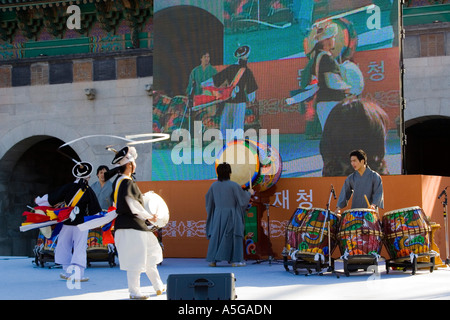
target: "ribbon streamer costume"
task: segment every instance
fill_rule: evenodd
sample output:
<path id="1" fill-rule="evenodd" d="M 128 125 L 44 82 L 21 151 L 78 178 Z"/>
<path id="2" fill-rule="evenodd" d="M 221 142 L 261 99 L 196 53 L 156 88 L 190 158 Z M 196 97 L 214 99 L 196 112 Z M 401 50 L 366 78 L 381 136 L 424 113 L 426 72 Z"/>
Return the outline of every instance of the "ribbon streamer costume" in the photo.
<path id="1" fill-rule="evenodd" d="M 101 208 L 94 192 L 89 186 L 85 178 L 89 177 L 93 167 L 83 161 L 75 166 L 73 171 L 77 181 L 67 184 L 48 194 L 35 199 L 36 204 L 43 206 L 54 206 L 62 202 L 70 206 L 78 207 L 79 213 L 72 219 L 65 220 L 58 236 L 58 240 L 55 251 L 55 263 L 62 265 L 64 273 L 61 274 L 61 278 L 68 279 L 74 271 L 79 270 L 79 279 L 77 279 L 78 274 L 75 272 L 76 280 L 85 281 L 89 279 L 84 277 L 84 271 L 86 267 L 87 255 L 86 250 L 87 246 L 88 230 L 82 231 L 76 226 L 84 222 L 84 217 L 101 212 Z M 83 170 L 89 166 L 91 170 Z"/>
<path id="2" fill-rule="evenodd" d="M 213 76 L 213 80 L 214 86 L 219 87 L 224 84 L 231 84 L 242 68 L 244 71 L 238 80 L 231 97 L 225 104 L 220 121 L 220 129 L 223 139 L 227 141 L 232 139 L 232 137 L 226 137 L 227 129 L 242 130 L 241 134 L 243 137 L 244 130 L 246 105 L 247 101 L 252 102 L 255 100 L 256 94 L 258 87 L 252 71 L 248 68 L 247 63 L 248 57 L 250 53 L 250 46 L 242 46 L 236 50 L 234 56 L 238 59 L 238 63 L 229 66 L 220 72 Z"/>

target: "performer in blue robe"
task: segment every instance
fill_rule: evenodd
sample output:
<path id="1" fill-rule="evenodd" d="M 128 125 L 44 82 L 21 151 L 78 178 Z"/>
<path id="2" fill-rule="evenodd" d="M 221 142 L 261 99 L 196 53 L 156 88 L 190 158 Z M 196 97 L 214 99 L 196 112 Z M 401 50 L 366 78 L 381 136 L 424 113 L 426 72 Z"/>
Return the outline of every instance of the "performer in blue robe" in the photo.
<path id="1" fill-rule="evenodd" d="M 110 171 L 108 167 L 104 165 L 100 165 L 97 169 L 97 173 L 98 181 L 97 181 L 91 185 L 91 189 L 94 191 L 101 207 L 106 212 L 112 204 L 111 197 L 112 191 L 113 193 L 112 185 L 111 181 L 105 179 L 104 174 L 105 172 Z"/>
<path id="2" fill-rule="evenodd" d="M 205 197 L 206 201 L 207 220 L 206 225 L 206 234 L 209 244 L 206 259 L 210 264 L 210 266 L 216 266 L 216 262 L 225 261 L 232 263 L 232 266 L 244 266 L 243 257 L 244 218 L 245 210 L 249 203 L 253 190 L 246 191 L 237 183 L 230 180 L 231 168 L 228 163 L 224 163 L 217 166 L 218 181 L 212 184 Z"/>
<path id="3" fill-rule="evenodd" d="M 363 150 L 355 150 L 350 153 L 350 158 L 351 164 L 355 170 L 354 172 L 347 177 L 341 190 L 337 204 L 336 212 L 339 212 L 340 209 L 346 207 L 351 196 L 353 195 L 352 202 L 352 208 L 368 208 L 370 204 L 370 209 L 384 208 L 384 197 L 382 180 L 380 175 L 367 166 L 367 156 Z"/>

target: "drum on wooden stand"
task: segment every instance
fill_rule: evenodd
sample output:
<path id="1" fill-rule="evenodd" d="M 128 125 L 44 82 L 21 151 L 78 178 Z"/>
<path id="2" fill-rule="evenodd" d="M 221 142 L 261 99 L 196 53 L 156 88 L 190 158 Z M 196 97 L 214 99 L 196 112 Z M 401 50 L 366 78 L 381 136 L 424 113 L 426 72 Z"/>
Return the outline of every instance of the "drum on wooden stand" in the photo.
<path id="1" fill-rule="evenodd" d="M 372 209 L 359 208 L 347 210 L 342 214 L 338 234 L 338 242 L 344 264 L 344 272 L 347 277 L 351 272 L 360 269 L 367 271 L 369 267 L 378 266 L 383 241 L 383 234 L 380 220 L 377 211 Z"/>
<path id="2" fill-rule="evenodd" d="M 331 263 L 330 255 L 336 245 L 336 234 L 338 222 L 338 216 L 332 212 L 319 208 L 315 208 L 307 209 L 299 206 L 292 216 L 286 229 L 286 244 L 282 252 L 285 271 L 289 271 L 289 266 L 291 266 L 295 274 L 298 274 L 298 268 L 307 269 L 310 275 L 314 269 L 318 274 L 322 274 L 321 271 L 327 262 Z M 329 225 L 331 230 L 329 234 L 328 229 Z M 333 267 L 329 264 L 328 267 Z"/>
<path id="3" fill-rule="evenodd" d="M 385 213 L 382 220 L 384 229 L 386 246 L 391 258 L 394 259 L 409 259 L 411 254 L 422 254 L 430 252 L 430 238 L 431 228 L 422 209 L 417 206 L 392 211 Z"/>
<path id="4" fill-rule="evenodd" d="M 345 210 L 341 217 L 338 236 L 339 247 L 342 255 L 357 256 L 361 256 L 372 255 L 376 257 L 381 253 L 383 233 L 382 234 L 381 222 L 376 211 L 371 209 L 360 208 L 360 209 Z"/>
<path id="5" fill-rule="evenodd" d="M 433 272 L 435 265 L 435 253 L 431 251 L 431 227 L 423 210 L 420 207 L 416 206 L 387 212 L 384 215 L 382 221 L 385 237 L 385 245 L 389 253 L 391 260 L 386 261 L 386 270 L 388 274 L 390 267 L 407 269 L 411 268 L 413 275 L 418 268 L 429 268 L 430 272 Z"/>
<path id="6" fill-rule="evenodd" d="M 34 263 L 38 266 L 44 267 L 46 262 L 54 262 L 54 253 L 57 243 L 57 235 L 52 237 L 52 235 L 48 238 L 43 234 L 40 229 L 35 247 L 33 250 L 35 257 Z M 55 226 L 51 226 L 52 230 L 54 230 Z"/>
<path id="7" fill-rule="evenodd" d="M 285 239 L 285 246 L 287 250 L 294 249 L 298 248 L 299 244 L 300 244 L 299 229 L 301 225 L 309 210 L 309 209 L 302 207 L 298 207 L 294 213 L 291 217 L 288 224 L 286 228 Z"/>
<path id="8" fill-rule="evenodd" d="M 104 233 L 101 227 L 89 230 L 88 234 L 87 243 L 87 265 L 90 266 L 92 262 L 97 262 L 106 261 L 112 267 L 116 266 L 115 259 L 116 251 L 114 245 L 105 243 L 103 239 L 104 237 Z"/>
<path id="9" fill-rule="evenodd" d="M 332 253 L 336 245 L 336 232 L 337 232 L 339 217 L 332 211 L 329 212 L 330 230 L 328 230 L 328 224 L 326 218 L 327 214 L 327 210 L 319 208 L 311 208 L 307 213 L 300 226 L 298 229 L 298 251 L 296 255 L 307 261 L 317 261 L 317 255 L 321 255 L 325 257 Z M 328 240 L 328 233 L 330 233 L 330 244 Z"/>

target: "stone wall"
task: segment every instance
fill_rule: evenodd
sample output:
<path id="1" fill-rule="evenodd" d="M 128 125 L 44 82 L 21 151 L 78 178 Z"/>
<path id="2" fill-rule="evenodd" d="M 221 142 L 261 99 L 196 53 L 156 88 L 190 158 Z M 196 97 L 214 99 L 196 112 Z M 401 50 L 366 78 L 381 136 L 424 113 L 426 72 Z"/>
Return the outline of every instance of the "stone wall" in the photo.
<path id="1" fill-rule="evenodd" d="M 450 117 L 450 81 L 448 76 L 450 73 L 450 56 L 439 56 L 437 57 L 427 57 L 404 59 L 405 68 L 404 87 L 406 103 L 405 116 L 405 121 L 407 126 L 412 125 L 415 121 L 429 117 Z"/>
<path id="2" fill-rule="evenodd" d="M 104 148 L 108 145 L 114 145 L 118 150 L 127 142 L 117 138 L 103 136 L 110 135 L 119 137 L 152 132 L 152 112 L 153 98 L 146 90 L 147 85 L 153 83 L 152 54 L 147 51 L 134 50 L 133 52 L 108 53 L 100 55 L 89 55 L 28 59 L 0 63 L 0 255 L 30 255 L 37 236 L 36 232 L 19 233 L 19 227 L 23 219 L 22 214 L 26 209 L 26 205 L 33 205 L 34 196 L 45 194 L 62 183 L 64 177 L 71 179 L 71 169 L 75 163 L 57 153 L 57 147 L 72 140 L 91 135 L 96 136 L 72 143 L 64 152 L 71 152 L 77 158 L 92 163 L 95 169 L 102 163 L 110 166 L 114 154 Z M 137 179 L 143 181 L 151 181 L 151 146 L 147 144 L 136 145 L 139 154 Z M 85 89 L 93 89 L 95 96 L 88 96 Z M 94 173 L 91 183 L 97 181 Z"/>

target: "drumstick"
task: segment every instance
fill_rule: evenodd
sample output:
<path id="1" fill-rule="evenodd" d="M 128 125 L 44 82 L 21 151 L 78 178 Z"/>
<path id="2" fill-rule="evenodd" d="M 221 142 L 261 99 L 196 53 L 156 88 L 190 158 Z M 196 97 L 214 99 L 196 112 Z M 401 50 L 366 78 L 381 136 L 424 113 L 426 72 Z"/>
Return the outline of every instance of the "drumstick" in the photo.
<path id="1" fill-rule="evenodd" d="M 250 180 L 249 181 L 250 189 L 252 189 L 252 174 L 250 171 Z"/>
<path id="2" fill-rule="evenodd" d="M 369 209 L 371 209 L 371 208 L 370 204 L 366 195 L 364 195 L 366 201 Z M 379 220 L 380 220 L 380 216 L 377 208 L 376 213 Z"/>
<path id="3" fill-rule="evenodd" d="M 368 207 L 370 210 L 371 206 L 366 195 L 364 194 L 365 199 Z"/>

